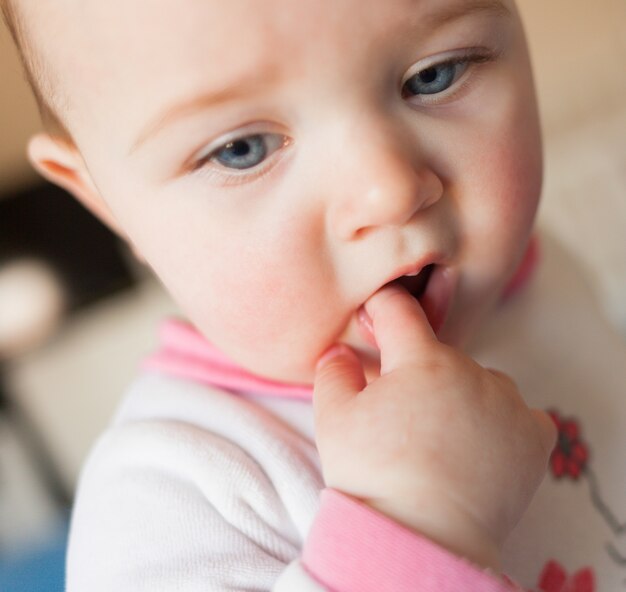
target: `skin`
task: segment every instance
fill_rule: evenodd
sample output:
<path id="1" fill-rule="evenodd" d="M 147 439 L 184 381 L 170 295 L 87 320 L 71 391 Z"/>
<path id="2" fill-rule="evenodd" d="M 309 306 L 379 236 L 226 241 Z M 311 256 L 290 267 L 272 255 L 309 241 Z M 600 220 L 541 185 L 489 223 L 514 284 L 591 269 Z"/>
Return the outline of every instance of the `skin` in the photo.
<path id="1" fill-rule="evenodd" d="M 428 26 L 429 14 L 453 3 L 448 0 L 355 0 L 249 1 L 165 0 L 135 1 L 60 0 L 52 4 L 24 0 L 23 10 L 38 47 L 44 50 L 66 98 L 66 121 L 76 146 L 63 145 L 42 134 L 30 140 L 29 158 L 45 176 L 70 190 L 141 253 L 192 321 L 215 345 L 245 368 L 260 375 L 289 382 L 313 383 L 316 361 L 333 343 L 343 342 L 356 350 L 370 379 L 379 373 L 379 352 L 359 332 L 357 310 L 400 268 L 433 254 L 457 279 L 447 320 L 437 336 L 445 343 L 461 347 L 496 301 L 525 250 L 541 187 L 541 145 L 532 78 L 522 27 L 513 2 L 505 2 L 511 14 L 503 17 L 477 12 L 438 26 Z M 275 134 L 286 141 L 262 164 L 242 177 L 212 161 L 193 171 L 184 164 L 234 138 L 252 133 Z M 440 95 L 402 96 L 403 78 L 468 48 L 478 48 L 493 59 L 469 66 L 451 88 Z M 167 106 L 182 99 L 223 88 L 243 76 L 251 95 L 213 106 L 170 124 L 129 154 L 138 137 Z"/>

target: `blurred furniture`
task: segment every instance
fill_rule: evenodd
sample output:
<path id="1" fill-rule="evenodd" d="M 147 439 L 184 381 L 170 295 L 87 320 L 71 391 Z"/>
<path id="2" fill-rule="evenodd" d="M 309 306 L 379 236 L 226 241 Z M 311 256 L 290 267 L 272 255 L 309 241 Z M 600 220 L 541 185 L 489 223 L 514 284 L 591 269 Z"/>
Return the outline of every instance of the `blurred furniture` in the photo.
<path id="1" fill-rule="evenodd" d="M 37 419 L 33 408 L 13 379 L 13 367 L 27 359 L 34 352 L 50 347 L 68 319 L 117 294 L 130 291 L 136 284 L 136 278 L 124 249 L 116 237 L 59 188 L 41 182 L 25 191 L 11 193 L 0 200 L 0 475 L 0 573 L 23 564 L 9 559 L 19 553 L 21 562 L 34 549 L 41 555 L 45 545 L 64 536 L 64 526 L 73 498 L 73 485 L 65 476 L 62 468 L 64 461 L 50 445 L 50 432 Z M 45 390 L 52 403 L 62 401 L 52 384 Z M 0 579 L 0 589 L 8 590 L 6 581 Z M 66 417 L 65 429 L 71 425 L 71 418 Z"/>

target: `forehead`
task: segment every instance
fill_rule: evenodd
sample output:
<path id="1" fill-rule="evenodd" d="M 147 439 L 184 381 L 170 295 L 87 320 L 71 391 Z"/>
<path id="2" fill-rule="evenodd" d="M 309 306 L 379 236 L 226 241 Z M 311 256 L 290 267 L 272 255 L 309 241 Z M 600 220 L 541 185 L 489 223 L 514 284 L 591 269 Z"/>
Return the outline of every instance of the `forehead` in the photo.
<path id="1" fill-rule="evenodd" d="M 136 120 L 178 97 L 237 79 L 261 66 L 274 76 L 302 73 L 313 63 L 336 66 L 338 55 L 344 56 L 353 52 L 365 53 L 378 51 L 381 42 L 400 37 L 402 31 L 414 28 L 431 13 L 446 7 L 462 6 L 471 0 L 135 0 L 56 0 L 43 3 L 39 0 L 23 0 L 31 19 L 70 100 L 69 117 L 94 122 L 94 108 L 98 111 L 111 133 L 117 125 L 121 133 Z M 474 4 L 489 6 L 497 3 L 489 0 L 475 0 Z"/>
<path id="2" fill-rule="evenodd" d="M 39 25 L 39 33 L 65 63 L 76 65 L 89 62 L 88 70 L 96 76 L 142 72 L 173 75 L 184 63 L 223 73 L 225 63 L 231 68 L 270 58 L 286 63 L 297 60 L 301 49 L 315 45 L 316 51 L 325 49 L 325 42 L 341 35 L 345 46 L 350 45 L 352 35 L 367 31 L 370 36 L 383 31 L 390 25 L 398 24 L 417 11 L 427 10 L 430 5 L 441 4 L 442 0 L 284 0 L 136 0 L 129 2 L 122 0 L 58 0 L 43 7 L 37 4 L 31 15 Z M 28 4 L 34 5 L 41 0 L 23 0 Z M 67 69 L 65 75 L 71 78 L 72 69 Z"/>

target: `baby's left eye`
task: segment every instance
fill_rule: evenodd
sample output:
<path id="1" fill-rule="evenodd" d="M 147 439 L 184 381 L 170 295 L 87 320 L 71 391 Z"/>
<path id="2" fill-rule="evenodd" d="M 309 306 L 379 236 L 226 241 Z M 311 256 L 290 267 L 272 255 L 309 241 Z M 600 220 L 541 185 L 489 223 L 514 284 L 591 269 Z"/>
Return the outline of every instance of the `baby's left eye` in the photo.
<path id="1" fill-rule="evenodd" d="M 432 95 L 441 93 L 451 87 L 466 70 L 469 64 L 469 61 L 457 61 L 437 64 L 422 70 L 409 78 L 403 85 L 403 94 L 408 96 L 413 95 Z"/>

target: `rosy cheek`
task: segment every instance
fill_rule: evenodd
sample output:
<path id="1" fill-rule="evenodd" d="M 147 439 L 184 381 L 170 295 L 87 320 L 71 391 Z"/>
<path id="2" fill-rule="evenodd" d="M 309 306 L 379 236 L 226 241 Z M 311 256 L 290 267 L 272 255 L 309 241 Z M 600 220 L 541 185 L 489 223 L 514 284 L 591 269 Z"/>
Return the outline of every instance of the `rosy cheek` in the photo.
<path id="1" fill-rule="evenodd" d="M 488 154 L 489 161 L 493 165 L 487 170 L 492 177 L 488 182 L 496 199 L 493 204 L 501 226 L 511 241 L 522 239 L 528 234 L 533 223 L 541 191 L 542 177 L 542 150 L 538 120 L 532 96 L 527 96 L 524 85 L 512 91 L 509 103 L 502 113 L 500 123 L 494 134 L 500 141 L 491 143 Z"/>
<path id="2" fill-rule="evenodd" d="M 532 130 L 521 130 L 517 129 L 517 142 L 513 143 L 503 160 L 502 174 L 507 176 L 502 183 L 507 188 L 505 192 L 509 223 L 513 229 L 518 229 L 521 233 L 532 225 L 536 211 L 541 191 L 542 177 L 542 161 L 541 148 L 538 138 L 538 134 L 534 134 Z"/>
<path id="3" fill-rule="evenodd" d="M 293 268 L 289 277 L 289 270 L 282 265 L 265 263 L 255 274 L 246 274 L 245 278 L 230 276 L 223 282 L 224 294 L 229 296 L 216 304 L 214 313 L 218 318 L 211 322 L 214 342 L 233 359 L 245 367 L 264 376 L 296 382 L 307 381 L 317 353 L 325 344 L 325 333 L 332 325 L 331 310 L 316 306 L 317 294 Z"/>
<path id="4" fill-rule="evenodd" d="M 280 337 L 288 318 L 289 312 L 293 307 L 293 296 L 288 288 L 286 271 L 279 265 L 265 262 L 261 265 L 251 263 L 254 267 L 247 266 L 248 271 L 242 274 L 227 273 L 220 282 L 224 298 L 216 305 L 216 313 L 227 323 L 230 334 L 229 339 L 235 342 L 252 343 L 263 341 L 275 342 Z"/>
<path id="5" fill-rule="evenodd" d="M 231 249 L 216 273 L 223 298 L 215 302 L 215 311 L 228 325 L 229 341 L 249 344 L 261 342 L 271 342 L 277 347 L 293 347 L 295 336 L 305 331 L 310 332 L 314 323 L 310 322 L 320 295 L 327 288 L 321 278 L 318 249 L 312 239 L 308 240 L 304 228 L 300 231 L 293 225 L 289 232 L 279 232 L 274 228 L 257 233 L 268 240 L 257 239 L 253 250 L 249 250 L 244 237 Z"/>

